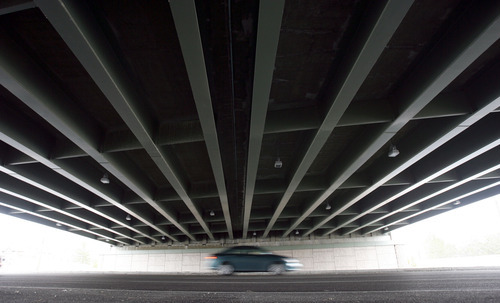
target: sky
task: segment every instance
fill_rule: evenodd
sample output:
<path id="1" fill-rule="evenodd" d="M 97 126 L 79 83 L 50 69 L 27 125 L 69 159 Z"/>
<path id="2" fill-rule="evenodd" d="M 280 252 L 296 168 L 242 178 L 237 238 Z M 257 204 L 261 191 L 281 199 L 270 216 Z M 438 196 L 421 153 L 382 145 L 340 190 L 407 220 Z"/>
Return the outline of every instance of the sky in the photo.
<path id="1" fill-rule="evenodd" d="M 22 250 L 26 251 L 33 250 L 39 250 L 43 245 L 45 251 L 55 251 L 66 250 L 70 247 L 75 247 L 85 244 L 89 249 L 96 250 L 101 250 L 109 246 L 108 244 L 78 235 L 57 229 L 54 222 L 54 228 L 9 216 L 0 213 L 0 251 L 11 250 Z"/>
<path id="2" fill-rule="evenodd" d="M 472 241 L 476 241 L 481 238 L 485 238 L 491 235 L 500 233 L 500 194 L 477 202 L 448 211 L 442 214 L 395 230 L 391 232 L 393 239 L 398 241 L 419 243 L 431 234 L 443 239 L 452 244 L 460 245 Z"/>
<path id="3" fill-rule="evenodd" d="M 467 205 L 398 229 L 391 232 L 392 239 L 397 243 L 403 243 L 406 251 L 400 258 L 404 266 L 421 268 L 482 267 L 500 266 L 500 195 Z"/>
<path id="4" fill-rule="evenodd" d="M 25 272 L 57 272 L 80 271 L 93 271 L 98 269 L 99 257 L 102 252 L 111 249 L 109 244 L 78 235 L 58 229 L 54 222 L 54 228 L 47 226 L 16 218 L 8 215 L 0 214 L 0 257 L 4 259 L 0 268 L 0 272 L 22 273 Z"/>

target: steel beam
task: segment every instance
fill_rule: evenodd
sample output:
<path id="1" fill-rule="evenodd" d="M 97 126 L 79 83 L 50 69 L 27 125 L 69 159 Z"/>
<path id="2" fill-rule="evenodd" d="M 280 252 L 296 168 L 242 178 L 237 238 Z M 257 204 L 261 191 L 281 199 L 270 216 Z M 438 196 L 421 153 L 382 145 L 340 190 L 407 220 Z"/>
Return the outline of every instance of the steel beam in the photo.
<path id="1" fill-rule="evenodd" d="M 0 194 L 1 197 L 0 206 L 6 207 L 20 212 L 26 214 L 46 220 L 54 223 L 54 225 L 58 223 L 80 231 L 110 240 L 121 244 L 128 245 L 129 243 L 93 231 L 67 222 L 67 220 L 61 220 L 57 219 L 52 216 L 47 214 L 43 215 L 27 209 L 23 207 L 16 206 L 17 201 L 18 199 L 14 197 L 10 197 L 4 194 Z"/>
<path id="2" fill-rule="evenodd" d="M 375 222 L 382 220 L 395 214 L 422 203 L 423 202 L 451 190 L 464 184 L 470 182 L 490 173 L 500 169 L 500 164 L 498 158 L 498 153 L 500 152 L 500 148 L 497 147 L 487 152 L 482 156 L 472 153 L 469 159 L 461 159 L 457 160 L 458 163 L 450 160 L 450 165 L 444 168 L 438 169 L 437 174 L 442 170 L 449 169 L 453 169 L 464 162 L 469 161 L 462 166 L 457 168 L 459 170 L 464 170 L 468 172 L 463 175 L 460 181 L 454 182 L 450 185 L 438 190 L 434 190 L 430 193 L 413 194 L 410 198 L 399 194 L 395 196 L 396 197 L 401 197 L 401 199 L 395 200 L 394 196 L 389 201 L 393 201 L 391 205 L 391 212 L 381 215 L 361 224 L 359 228 L 348 231 L 351 233 L 370 225 Z M 489 146 L 485 146 L 483 150 L 478 150 L 477 153 L 483 153 L 489 148 L 495 144 L 498 146 L 500 145 L 500 138 L 499 138 Z M 335 228 L 327 232 L 326 235 L 343 227 L 341 224 Z M 353 221 L 368 213 L 364 212 L 351 221 Z M 477 158 L 470 160 L 471 157 L 477 157 Z M 435 174 L 431 174 L 431 178 Z"/>
<path id="3" fill-rule="evenodd" d="M 471 85 L 467 91 L 475 95 L 476 108 L 474 112 L 466 116 L 457 117 L 449 121 L 451 125 L 432 127 L 427 130 L 422 127 L 411 137 L 407 139 L 408 143 L 406 147 L 399 146 L 410 153 L 412 146 L 420 146 L 412 157 L 401 157 L 393 160 L 385 158 L 385 162 L 375 167 L 375 171 L 389 172 L 377 178 L 373 184 L 360 194 L 348 201 L 312 229 L 304 234 L 309 234 L 338 214 L 344 209 L 356 203 L 364 198 L 381 186 L 434 151 L 462 133 L 500 106 L 499 89 L 495 86 L 487 88 L 477 84 L 486 82 L 500 72 L 500 62 L 475 81 L 476 85 Z M 466 137 L 455 141 L 453 147 L 448 148 L 444 146 L 444 150 L 448 150 L 459 156 L 450 163 L 448 158 L 441 161 L 433 161 L 428 167 L 430 171 L 434 171 L 437 163 L 446 163 L 446 166 L 408 188 L 390 198 L 376 204 L 362 212 L 359 216 L 352 219 L 354 221 L 378 208 L 432 180 L 456 167 L 496 146 L 495 144 L 500 144 L 498 134 L 492 130 L 496 130 L 497 126 L 495 121 L 490 121 L 484 129 L 489 131 L 480 130 L 476 133 L 470 134 L 466 133 Z M 486 140 L 486 144 L 476 148 L 473 142 L 481 142 L 482 139 Z M 464 93 L 457 93 L 453 95 L 459 99 L 467 99 Z M 340 225 L 326 233 L 334 232 L 344 226 Z M 471 143 L 464 147 L 462 146 L 464 141 Z M 442 135 L 440 129 L 448 129 Z M 488 142 L 487 135 L 492 135 Z M 414 144 L 418 140 L 418 145 Z M 423 165 L 419 165 L 420 170 Z"/>
<path id="4" fill-rule="evenodd" d="M 378 201 L 370 196 L 371 203 L 357 216 L 351 219 L 351 222 L 358 219 L 391 202 L 402 196 L 411 192 L 421 186 L 428 183 L 442 175 L 499 145 L 500 145 L 500 132 L 495 132 L 497 124 L 494 118 L 490 118 L 485 121 L 490 123 L 482 123 L 474 133 L 473 126 L 461 136 L 451 142 L 447 145 L 444 144 L 467 129 L 461 125 L 463 120 L 458 121 L 457 126 L 426 147 L 425 140 L 419 140 L 421 145 L 425 147 L 408 159 L 404 159 L 402 163 L 396 162 L 396 166 L 386 162 L 376 167 L 374 171 L 390 172 L 380 177 L 371 186 L 366 188 L 362 193 L 347 201 L 336 201 L 342 205 L 347 205 L 351 206 L 366 197 L 401 172 L 418 162 L 417 170 L 422 172 L 423 176 L 416 176 L 417 182 L 389 197 Z M 418 130 L 425 136 L 429 136 L 432 130 L 422 128 Z M 350 222 L 345 222 L 330 230 L 327 234 L 335 231 L 341 228 Z M 311 230 L 304 234 L 306 235 L 321 227 L 321 221 Z M 337 207 L 333 214 L 324 219 L 333 219 L 333 215 L 337 213 Z M 433 127 L 434 133 L 439 135 L 437 128 Z M 411 146 L 403 149 L 410 153 Z M 462 142 L 469 142 L 465 147 Z M 435 154 L 430 154 L 438 148 Z M 500 102 L 500 98 L 493 102 Z M 427 154 L 429 158 L 424 158 Z"/>
<path id="5" fill-rule="evenodd" d="M 127 175 L 123 168 L 112 155 L 104 155 L 99 152 L 98 145 L 101 131 L 92 119 L 74 109 L 68 108 L 68 98 L 62 90 L 56 86 L 39 66 L 30 60 L 26 54 L 13 43 L 5 43 L 0 49 L 0 83 L 13 94 L 60 132 L 83 150 L 104 168 L 130 188 L 145 197 L 148 196 L 144 183 L 133 181 L 131 175 Z M 109 202 L 147 224 L 152 228 L 169 237 L 171 236 L 158 228 L 151 222 L 140 214 L 132 211 L 120 203 L 119 198 L 80 178 L 79 172 L 68 170 L 54 161 L 49 160 L 50 150 L 49 141 L 45 142 L 37 134 L 40 130 L 35 126 L 28 128 L 12 128 L 12 123 L 19 123 L 11 116 L 6 114 L 6 110 L 1 112 L 3 116 L 0 122 L 9 126 L 0 130 L 1 140 L 15 148 L 22 151 L 34 159 Z M 174 219 L 164 211 L 164 215 Z M 24 133 L 20 133 L 19 129 L 24 129 Z"/>
<path id="6" fill-rule="evenodd" d="M 374 15 L 372 22 L 367 22 L 357 38 L 357 44 L 353 45 L 352 54 L 343 60 L 344 64 L 339 68 L 340 72 L 335 78 L 339 80 L 332 85 L 328 95 L 331 104 L 320 127 L 312 139 L 311 143 L 292 176 L 288 186 L 277 207 L 264 233 L 264 238 L 268 235 L 277 220 L 303 178 L 326 142 L 331 133 L 338 123 L 379 57 L 414 1 L 387 1 L 383 6 L 373 11 Z M 287 235 L 298 226 L 304 219 L 300 219 L 284 234 Z"/>
<path id="7" fill-rule="evenodd" d="M 463 191 L 465 193 L 457 198 L 460 198 L 450 203 L 434 204 L 426 204 L 429 210 L 421 213 L 419 213 L 405 221 L 409 224 L 412 224 L 418 221 L 440 214 L 444 212 L 471 204 L 500 194 L 500 184 L 496 184 L 486 185 L 474 191 L 471 187 L 468 192 Z"/>
<path id="8" fill-rule="evenodd" d="M 399 115 L 393 122 L 389 124 L 365 147 L 349 160 L 343 161 L 346 165 L 338 169 L 330 188 L 321 195 L 292 225 L 284 236 L 288 234 L 355 172 L 378 151 L 393 138 L 396 133 L 400 130 L 442 91 L 449 84 L 493 44 L 500 36 L 500 5 L 496 3 L 490 4 L 482 3 L 467 14 L 460 22 L 460 26 L 453 28 L 454 34 L 450 34 L 436 45 L 426 59 L 412 75 L 407 84 L 402 86 L 395 94 L 395 99 L 399 105 Z M 358 201 L 355 199 L 340 207 L 323 221 L 324 224 Z M 466 119 L 459 127 L 465 128 L 477 120 L 473 119 Z M 309 233 L 323 225 L 319 224 L 307 233 Z M 485 15 L 478 21 L 477 14 Z M 460 133 L 458 129 L 452 132 Z M 487 110 L 487 107 L 480 111 Z"/>
<path id="9" fill-rule="evenodd" d="M 131 230 L 148 238 L 150 236 L 131 227 L 124 221 L 108 215 L 94 208 L 88 200 L 84 198 L 82 192 L 84 187 L 107 201 L 113 200 L 118 203 L 119 193 L 99 189 L 97 182 L 91 183 L 85 180 L 79 175 L 74 174 L 64 165 L 50 161 L 47 157 L 50 152 L 50 147 L 44 144 L 40 145 L 38 141 L 41 138 L 49 138 L 41 130 L 33 125 L 29 125 L 22 117 L 13 112 L 8 109 L 4 109 L 0 114 L 0 140 L 14 147 L 23 153 L 30 156 L 46 167 L 46 171 L 42 168 L 36 169 L 27 169 L 26 165 L 20 166 L 0 166 L 1 171 L 24 182 L 98 215 L 119 225 Z M 125 207 L 121 207 L 122 210 L 139 219 L 143 219 L 148 220 L 140 214 L 130 210 Z M 55 175 L 49 175 L 51 171 Z M 57 178 L 60 174 L 61 178 Z"/>
<path id="10" fill-rule="evenodd" d="M 248 153 L 246 168 L 243 219 L 243 238 L 247 237 L 258 167 L 267 112 L 271 89 L 277 51 L 281 27 L 281 23 L 285 2 L 284 0 L 277 1 L 260 1 L 259 10 L 254 75 L 252 97 L 252 106 L 250 120 L 250 127 Z"/>
<path id="11" fill-rule="evenodd" d="M 2 4 L 0 4 L 0 16 L 25 10 L 29 9 L 34 8 L 36 7 L 33 1 L 25 0 L 21 0 L 17 1 L 11 1 L 8 5 Z"/>
<path id="12" fill-rule="evenodd" d="M 31 203 L 31 204 L 40 206 L 46 209 L 60 214 L 64 216 L 86 224 L 95 226 L 101 229 L 135 241 L 133 238 L 107 227 L 107 222 L 100 220 L 102 218 L 92 218 L 87 215 L 78 215 L 63 209 L 57 203 L 59 199 L 44 191 L 39 190 L 23 183 L 20 184 L 15 178 L 2 174 L 0 174 L 0 191 L 8 195 Z"/>
<path id="13" fill-rule="evenodd" d="M 202 130 L 218 192 L 230 240 L 234 237 L 225 178 L 222 163 L 221 153 L 219 145 L 212 104 L 200 32 L 199 31 L 197 14 L 194 0 L 171 0 L 169 2 L 178 36 L 192 91 L 201 125 Z"/>
<path id="14" fill-rule="evenodd" d="M 271 111 L 267 113 L 264 135 L 269 134 L 307 130 L 317 130 L 321 124 L 321 118 L 317 108 L 307 108 Z M 336 127 L 344 127 L 374 124 L 387 123 L 392 122 L 393 116 L 388 100 L 368 100 L 368 101 L 356 104 L 348 108 Z M 461 116 L 469 114 L 473 111 L 471 104 L 460 92 L 453 92 L 440 95 L 411 120 L 433 119 L 445 117 Z M 160 146 L 166 146 L 178 144 L 200 142 L 204 141 L 203 131 L 199 121 L 184 121 L 175 123 L 165 123 L 161 125 L 155 141 Z M 141 144 L 130 130 L 116 130 L 114 131 L 107 131 L 100 147 L 102 153 L 143 149 Z M 53 159 L 62 159 L 88 156 L 85 152 L 73 145 L 68 146 L 59 142 L 52 152 Z M 32 159 L 19 159 L 16 163 L 21 164 L 37 162 Z"/>
<path id="15" fill-rule="evenodd" d="M 476 201 L 487 198 L 500 193 L 500 181 L 494 180 L 482 180 L 480 181 L 472 181 L 450 191 L 448 191 L 441 195 L 433 198 L 426 202 L 424 209 L 416 212 L 410 213 L 401 212 L 394 214 L 382 221 L 384 223 L 376 227 L 371 227 L 367 226 L 361 230 L 362 234 L 364 235 L 378 231 L 387 228 L 386 232 L 392 230 L 389 228 L 402 222 L 406 222 L 411 219 L 422 215 L 434 210 L 447 206 L 452 206 L 457 201 L 472 199 Z M 476 199 L 471 197 L 475 196 L 480 196 Z"/>
<path id="16" fill-rule="evenodd" d="M 169 160 L 153 139 L 153 120 L 141 108 L 137 93 L 131 80 L 127 77 L 125 72 L 96 22 L 86 8 L 84 3 L 68 0 L 50 1 L 34 1 L 58 32 L 86 70 L 133 133 L 146 151 L 172 186 L 177 192 L 209 237 L 213 240 L 213 236 L 196 206 L 187 194 L 186 186 L 174 170 Z M 109 167 L 108 171 L 119 179 L 186 235 L 194 241 L 195 238 L 186 228 L 176 221 L 175 216 L 171 214 L 154 201 L 151 193 L 138 186 L 135 182 L 123 175 L 119 167 Z M 85 146 L 84 150 L 101 163 L 108 163 L 107 159 L 95 149 L 89 150 L 89 146 Z"/>

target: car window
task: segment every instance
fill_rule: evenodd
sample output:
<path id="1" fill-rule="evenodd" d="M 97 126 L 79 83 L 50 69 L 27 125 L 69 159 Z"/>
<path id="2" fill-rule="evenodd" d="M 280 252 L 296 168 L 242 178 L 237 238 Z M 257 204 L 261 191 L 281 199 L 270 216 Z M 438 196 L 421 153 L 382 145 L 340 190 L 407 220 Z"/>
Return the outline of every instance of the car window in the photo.
<path id="1" fill-rule="evenodd" d="M 233 254 L 245 254 L 247 253 L 245 249 L 239 248 L 232 248 L 232 249 L 228 251 L 228 253 Z"/>
<path id="2" fill-rule="evenodd" d="M 258 247 L 247 247 L 243 246 L 241 247 L 235 247 L 228 249 L 228 250 L 224 252 L 228 254 L 243 255 L 269 255 L 273 253 Z"/>
<path id="3" fill-rule="evenodd" d="M 271 254 L 271 253 L 265 250 L 258 248 L 251 248 L 253 249 L 249 249 L 248 254 L 255 255 L 266 255 Z"/>

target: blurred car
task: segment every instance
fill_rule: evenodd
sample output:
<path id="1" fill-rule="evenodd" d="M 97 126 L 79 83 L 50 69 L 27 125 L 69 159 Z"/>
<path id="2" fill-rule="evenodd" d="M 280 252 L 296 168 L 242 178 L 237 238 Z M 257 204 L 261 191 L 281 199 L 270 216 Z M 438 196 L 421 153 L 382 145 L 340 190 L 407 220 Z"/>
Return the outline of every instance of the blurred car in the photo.
<path id="1" fill-rule="evenodd" d="M 275 274 L 281 274 L 287 271 L 293 271 L 300 270 L 303 266 L 298 260 L 274 254 L 273 253 L 259 247 L 251 246 L 237 246 L 225 250 L 213 255 L 208 256 L 205 258 L 209 263 L 209 267 L 222 275 L 230 275 L 234 272 L 269 272 Z"/>

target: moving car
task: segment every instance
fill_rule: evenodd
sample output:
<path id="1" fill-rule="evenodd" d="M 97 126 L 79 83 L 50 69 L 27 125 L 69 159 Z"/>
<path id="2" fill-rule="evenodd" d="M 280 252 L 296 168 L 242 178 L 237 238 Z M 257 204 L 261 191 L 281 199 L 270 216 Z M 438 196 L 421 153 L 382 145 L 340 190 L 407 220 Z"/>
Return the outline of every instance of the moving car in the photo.
<path id="1" fill-rule="evenodd" d="M 225 250 L 216 254 L 208 256 L 205 259 L 210 262 L 209 267 L 222 275 L 230 275 L 234 272 L 270 272 L 274 274 L 281 274 L 287 271 L 291 271 L 300 270 L 303 266 L 298 260 L 274 254 L 262 248 L 254 246 L 237 246 Z"/>

